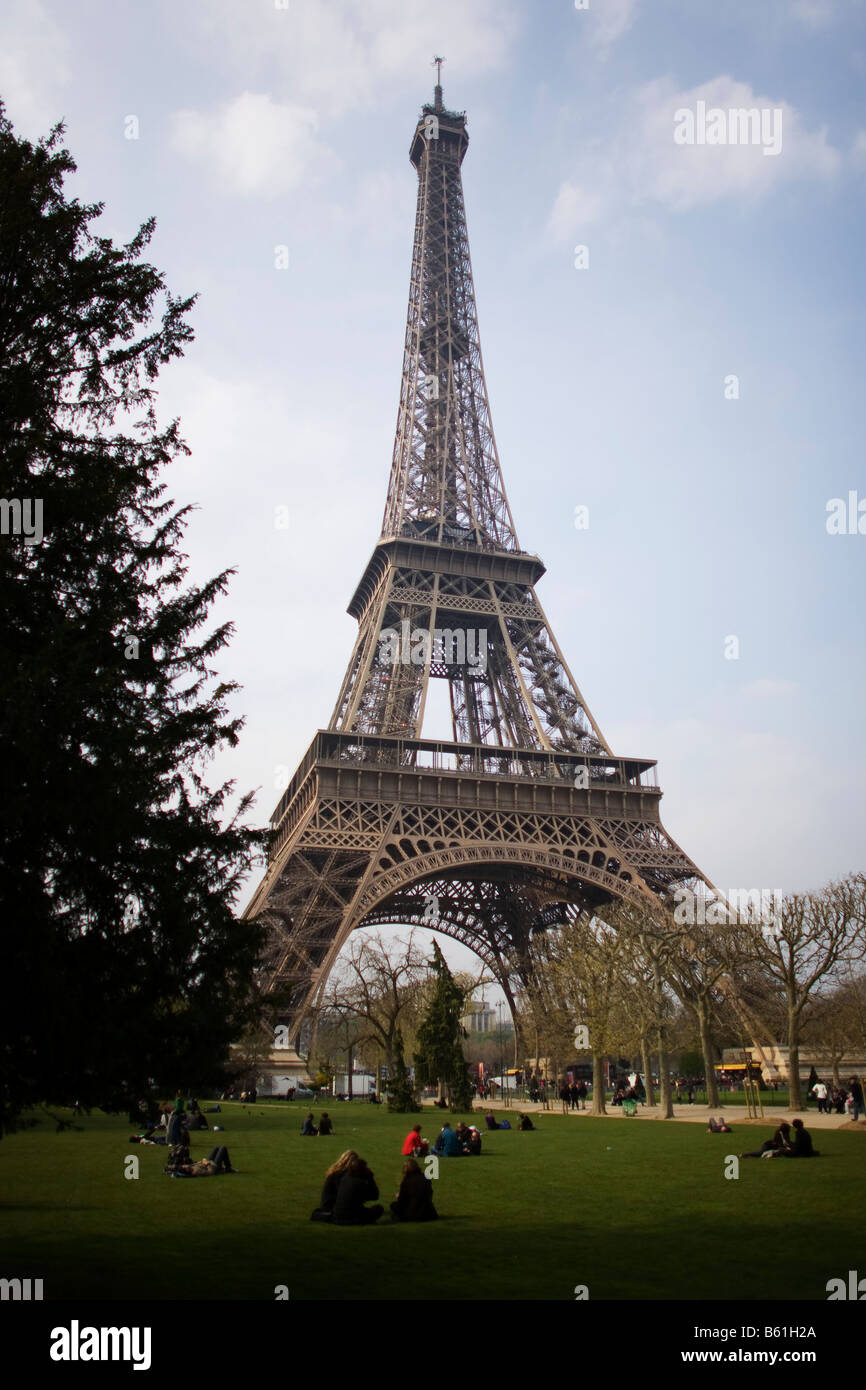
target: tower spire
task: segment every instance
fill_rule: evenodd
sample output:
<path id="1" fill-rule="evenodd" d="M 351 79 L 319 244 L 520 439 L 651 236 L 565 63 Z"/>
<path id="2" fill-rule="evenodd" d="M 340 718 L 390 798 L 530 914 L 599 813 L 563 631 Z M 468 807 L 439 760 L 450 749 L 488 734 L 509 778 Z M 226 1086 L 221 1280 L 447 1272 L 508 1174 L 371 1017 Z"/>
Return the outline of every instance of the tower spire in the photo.
<path id="1" fill-rule="evenodd" d="M 441 80 L 441 66 L 445 59 L 443 56 L 434 55 L 431 65 L 437 67 L 437 81 L 434 90 L 434 108 L 437 113 L 444 110 Z"/>

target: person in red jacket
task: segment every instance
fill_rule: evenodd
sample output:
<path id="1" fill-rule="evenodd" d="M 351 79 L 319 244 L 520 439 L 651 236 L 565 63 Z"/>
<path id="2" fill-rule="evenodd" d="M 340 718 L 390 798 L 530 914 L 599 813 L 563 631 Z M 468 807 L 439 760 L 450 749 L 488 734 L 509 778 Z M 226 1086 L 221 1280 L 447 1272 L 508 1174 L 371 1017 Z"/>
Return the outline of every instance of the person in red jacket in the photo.
<path id="1" fill-rule="evenodd" d="M 414 1157 L 427 1154 L 430 1142 L 422 1138 L 421 1132 L 422 1128 L 421 1124 L 416 1124 L 405 1138 L 402 1149 L 402 1155 L 406 1157 Z"/>

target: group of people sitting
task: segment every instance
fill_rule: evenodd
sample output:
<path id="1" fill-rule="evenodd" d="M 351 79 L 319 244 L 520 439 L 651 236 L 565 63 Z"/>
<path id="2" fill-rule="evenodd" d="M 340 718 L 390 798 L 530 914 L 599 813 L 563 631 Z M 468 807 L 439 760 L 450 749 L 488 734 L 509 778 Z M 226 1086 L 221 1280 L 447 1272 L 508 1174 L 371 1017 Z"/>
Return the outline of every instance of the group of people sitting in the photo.
<path id="1" fill-rule="evenodd" d="M 334 1132 L 332 1122 L 327 1112 L 322 1112 L 318 1126 L 315 1125 L 313 1112 L 309 1112 L 303 1122 L 300 1132 L 302 1136 L 331 1136 Z"/>
<path id="2" fill-rule="evenodd" d="M 485 1119 L 488 1130 L 509 1130 L 513 1127 L 507 1119 L 497 1122 L 495 1115 L 491 1109 L 485 1114 Z M 528 1115 L 519 1111 L 517 1118 L 518 1122 L 516 1128 L 520 1131 L 536 1131 L 536 1128 Z"/>
<path id="3" fill-rule="evenodd" d="M 468 1126 L 460 1120 L 453 1130 L 450 1123 L 446 1121 L 430 1151 L 435 1155 L 448 1157 L 469 1155 L 480 1156 L 482 1149 L 482 1136 L 475 1126 Z"/>
<path id="4" fill-rule="evenodd" d="M 156 1114 L 152 1113 L 146 1101 L 139 1101 L 137 1117 L 141 1126 L 140 1133 L 131 1135 L 129 1141 L 135 1143 L 168 1146 L 175 1146 L 192 1130 L 208 1130 L 209 1126 L 195 1098 L 190 1099 L 188 1111 L 184 1099 L 179 1096 L 172 1105 L 163 1106 Z"/>
<path id="5" fill-rule="evenodd" d="M 319 1206 L 311 1215 L 311 1220 L 341 1225 L 373 1225 L 384 1213 L 384 1206 L 378 1202 L 379 1190 L 372 1172 L 366 1162 L 353 1150 L 347 1150 L 327 1169 Z M 390 1207 L 392 1221 L 423 1222 L 434 1220 L 438 1217 L 433 1201 L 432 1182 L 423 1173 L 415 1157 L 407 1157 L 403 1165 L 400 1186 Z"/>
<path id="6" fill-rule="evenodd" d="M 802 1119 L 796 1118 L 791 1125 L 786 1122 L 781 1123 L 770 1139 L 766 1140 L 760 1150 L 742 1153 L 738 1157 L 772 1158 L 777 1157 L 801 1158 L 818 1156 L 818 1151 L 814 1149 L 811 1136 L 805 1128 Z"/>

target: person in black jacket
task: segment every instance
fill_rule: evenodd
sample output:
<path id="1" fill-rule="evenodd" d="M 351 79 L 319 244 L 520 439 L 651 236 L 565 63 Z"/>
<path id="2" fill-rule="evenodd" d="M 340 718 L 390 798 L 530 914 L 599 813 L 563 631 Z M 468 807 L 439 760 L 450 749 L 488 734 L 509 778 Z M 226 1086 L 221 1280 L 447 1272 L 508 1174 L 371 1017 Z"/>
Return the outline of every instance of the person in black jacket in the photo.
<path id="1" fill-rule="evenodd" d="M 355 1150 L 346 1150 L 340 1156 L 326 1171 L 319 1207 L 312 1213 L 311 1220 L 318 1221 L 332 1221 L 335 1204 L 338 1190 L 343 1177 L 354 1160 L 359 1158 Z"/>
<path id="2" fill-rule="evenodd" d="M 818 1151 L 814 1150 L 811 1135 L 805 1128 L 802 1119 L 796 1118 L 793 1122 L 793 1132 L 790 1136 L 789 1142 L 785 1148 L 777 1152 L 774 1156 L 785 1156 L 795 1158 L 817 1156 Z"/>
<path id="3" fill-rule="evenodd" d="M 782 1121 L 772 1137 L 764 1142 L 760 1150 L 741 1153 L 738 1157 L 755 1157 L 760 1158 L 782 1152 L 790 1145 L 790 1124 Z"/>
<path id="4" fill-rule="evenodd" d="M 433 1189 L 431 1180 L 427 1178 L 414 1158 L 409 1158 L 403 1165 L 401 1182 L 396 1201 L 391 1203 L 390 1208 L 393 1221 L 424 1222 L 438 1219 L 438 1214 L 433 1203 Z"/>
<path id="5" fill-rule="evenodd" d="M 356 1156 L 349 1164 L 340 1182 L 334 1207 L 333 1223 L 338 1225 L 361 1224 L 373 1224 L 383 1214 L 384 1208 L 379 1204 L 369 1207 L 364 1204 L 370 1201 L 375 1202 L 379 1195 L 378 1187 L 371 1171 L 364 1160 Z"/>

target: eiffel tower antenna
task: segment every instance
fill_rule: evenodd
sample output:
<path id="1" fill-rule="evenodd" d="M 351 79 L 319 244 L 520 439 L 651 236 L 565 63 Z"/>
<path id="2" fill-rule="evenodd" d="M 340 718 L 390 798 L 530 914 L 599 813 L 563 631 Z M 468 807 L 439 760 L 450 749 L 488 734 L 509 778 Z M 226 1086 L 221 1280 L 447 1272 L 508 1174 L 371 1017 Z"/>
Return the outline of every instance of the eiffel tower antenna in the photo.
<path id="1" fill-rule="evenodd" d="M 521 548 L 505 491 L 483 368 L 461 175 L 468 144 L 465 114 L 444 109 L 438 81 L 433 104 L 424 105 L 409 147 L 418 187 L 399 406 L 383 527 L 347 610 L 359 622 L 355 646 L 327 729 L 320 729 L 273 813 L 268 868 L 244 915 L 270 928 L 261 984 L 296 1047 L 344 943 L 355 928 L 388 922 L 431 927 L 466 944 L 484 961 L 510 1001 L 532 974 L 531 934 L 619 899 L 651 907 L 677 887 L 712 886 L 663 828 L 653 760 L 615 754 L 601 732 L 554 636 L 535 589 L 546 571 L 541 559 Z M 422 736 L 428 690 L 433 680 L 446 682 L 452 729 L 450 740 Z M 604 654 L 590 651 L 585 659 L 597 665 Z"/>
<path id="2" fill-rule="evenodd" d="M 444 110 L 443 104 L 441 80 L 441 67 L 443 62 L 446 61 L 444 57 L 438 56 L 434 56 L 431 65 L 437 67 L 437 78 L 436 85 L 434 89 L 434 104 L 436 111 Z"/>

